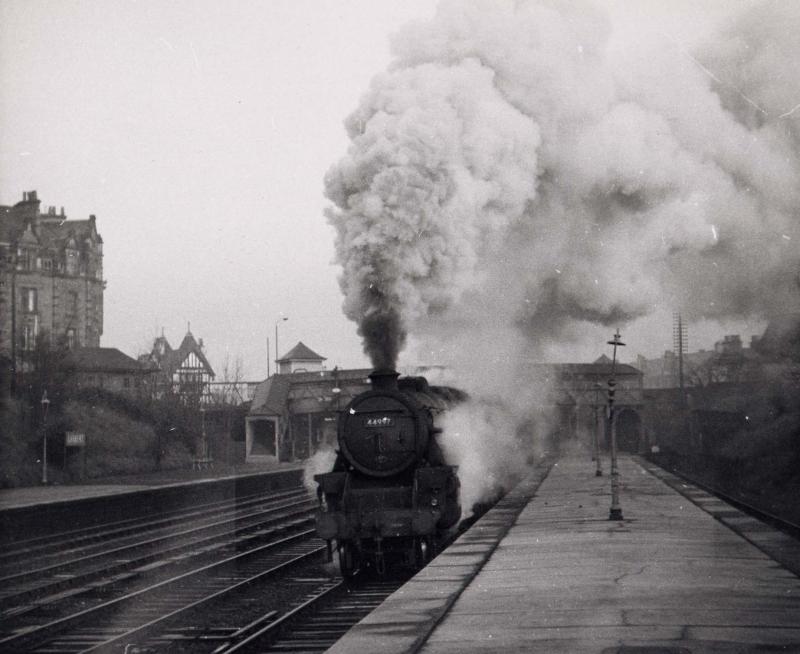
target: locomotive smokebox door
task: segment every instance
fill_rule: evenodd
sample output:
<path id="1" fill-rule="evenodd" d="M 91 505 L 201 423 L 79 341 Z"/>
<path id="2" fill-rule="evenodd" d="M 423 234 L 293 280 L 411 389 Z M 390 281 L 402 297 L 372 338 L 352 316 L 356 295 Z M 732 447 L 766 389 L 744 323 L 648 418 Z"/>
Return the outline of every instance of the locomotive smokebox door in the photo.
<path id="1" fill-rule="evenodd" d="M 394 371 L 375 371 L 370 377 L 374 389 L 364 393 L 354 399 L 340 417 L 339 426 L 339 440 L 340 450 L 353 466 L 362 473 L 375 477 L 388 477 L 399 473 L 413 465 L 426 450 L 429 439 L 428 426 L 424 419 L 422 409 L 414 399 L 400 391 L 397 384 L 398 373 Z"/>
<path id="2" fill-rule="evenodd" d="M 355 413 L 345 414 L 347 436 L 343 445 L 346 454 L 353 464 L 363 472 L 375 474 L 380 476 L 395 474 L 412 464 L 416 458 L 417 446 L 416 432 L 417 428 L 415 416 L 392 398 L 384 396 L 368 399 L 360 403 Z"/>

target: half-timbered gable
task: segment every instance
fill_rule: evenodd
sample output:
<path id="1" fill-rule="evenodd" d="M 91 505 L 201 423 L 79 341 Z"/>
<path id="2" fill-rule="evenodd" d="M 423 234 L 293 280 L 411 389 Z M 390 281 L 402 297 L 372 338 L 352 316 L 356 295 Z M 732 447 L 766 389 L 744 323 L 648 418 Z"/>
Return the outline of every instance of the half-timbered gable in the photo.
<path id="1" fill-rule="evenodd" d="M 202 339 L 198 342 L 189 330 L 178 349 L 173 349 L 163 335 L 155 340 L 151 353 L 143 358 L 158 369 L 158 381 L 156 385 L 156 394 L 160 396 L 167 394 L 178 394 L 185 402 L 207 404 L 211 402 L 210 383 L 214 380 L 215 374 L 203 351 Z"/>

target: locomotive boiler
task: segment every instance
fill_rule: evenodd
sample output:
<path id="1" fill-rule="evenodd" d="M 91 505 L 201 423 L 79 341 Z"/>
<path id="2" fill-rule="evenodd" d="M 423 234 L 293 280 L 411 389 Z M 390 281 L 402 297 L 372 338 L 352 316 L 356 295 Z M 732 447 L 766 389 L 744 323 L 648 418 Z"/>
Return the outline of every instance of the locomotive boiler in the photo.
<path id="1" fill-rule="evenodd" d="M 343 576 L 351 577 L 360 570 L 371 568 L 381 575 L 394 566 L 421 567 L 436 553 L 442 536 L 459 521 L 461 513 L 457 468 L 446 463 L 436 437 L 442 430 L 435 425 L 436 417 L 462 396 L 454 389 L 431 387 L 423 377 L 399 378 L 397 371 L 373 371 L 370 377 L 372 388 L 352 399 L 338 419 L 338 452 L 333 471 L 315 476 L 320 503 L 316 517 L 317 534 L 327 541 L 330 553 L 335 543 Z"/>

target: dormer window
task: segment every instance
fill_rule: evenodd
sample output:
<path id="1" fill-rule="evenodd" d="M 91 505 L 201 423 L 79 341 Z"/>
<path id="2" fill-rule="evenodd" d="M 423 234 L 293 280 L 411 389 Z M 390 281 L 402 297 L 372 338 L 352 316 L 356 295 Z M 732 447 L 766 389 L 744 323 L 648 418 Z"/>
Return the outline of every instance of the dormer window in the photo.
<path id="1" fill-rule="evenodd" d="M 76 250 L 67 249 L 65 253 L 66 255 L 66 273 L 70 275 L 76 274 L 78 270 L 78 254 Z"/>

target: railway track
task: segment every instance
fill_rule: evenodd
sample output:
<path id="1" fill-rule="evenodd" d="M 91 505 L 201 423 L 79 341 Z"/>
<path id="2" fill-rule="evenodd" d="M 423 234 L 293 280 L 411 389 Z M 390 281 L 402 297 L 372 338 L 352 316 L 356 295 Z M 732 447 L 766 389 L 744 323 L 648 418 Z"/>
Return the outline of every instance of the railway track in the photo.
<path id="1" fill-rule="evenodd" d="M 320 557 L 324 550 L 313 538 L 313 529 L 307 529 L 256 548 L 183 573 L 138 590 L 29 628 L 21 628 L 15 633 L 0 639 L 0 651 L 19 652 L 83 652 L 122 651 L 131 643 L 182 621 L 190 625 L 197 624 L 193 612 L 213 602 L 230 601 L 230 597 L 252 585 L 270 580 L 293 566 Z"/>
<path id="2" fill-rule="evenodd" d="M 324 545 L 314 537 L 311 514 L 314 503 L 303 491 L 230 503 L 218 503 L 180 514 L 163 514 L 144 521 L 127 520 L 27 542 L 31 554 L 16 550 L 23 562 L 20 570 L 5 575 L 5 581 L 17 581 L 15 590 L 0 586 L 0 607 L 9 607 L 1 612 L 0 652 L 148 654 L 156 652 L 207 654 L 260 651 L 323 652 L 406 580 L 387 580 L 358 575 L 356 582 L 344 583 L 331 565 L 323 563 Z M 4 557 L 5 571 L 11 569 L 10 556 Z"/>
<path id="3" fill-rule="evenodd" d="M 8 561 L 0 570 L 0 609 L 4 618 L 24 612 L 31 601 L 85 587 L 96 581 L 132 570 L 145 570 L 154 573 L 164 564 L 185 565 L 200 557 L 218 556 L 221 551 L 255 543 L 271 536 L 270 529 L 284 522 L 304 517 L 309 520 L 314 501 L 303 491 L 254 500 L 209 516 L 194 512 L 171 523 L 167 517 L 141 524 L 142 530 L 135 535 L 131 531 L 132 525 L 101 530 L 91 534 L 77 536 L 82 543 L 87 537 L 93 539 L 91 543 L 75 546 L 73 540 L 62 541 L 62 550 L 57 549 L 49 555 L 35 550 L 26 556 L 21 555 L 12 569 Z M 55 547 L 55 541 L 45 544 L 48 549 Z M 103 533 L 106 540 L 98 540 Z"/>
<path id="4" fill-rule="evenodd" d="M 176 528 L 182 525 L 195 525 L 209 522 L 264 503 L 306 495 L 300 487 L 292 490 L 253 495 L 194 506 L 189 510 L 164 512 L 143 517 L 106 522 L 90 527 L 7 543 L 0 552 L 0 573 L 10 567 L 17 569 L 30 567 L 28 561 L 34 561 L 40 566 L 43 559 L 72 556 L 76 552 L 89 551 L 114 539 L 122 540 L 127 536 L 139 539 L 143 533 Z"/>
<path id="5" fill-rule="evenodd" d="M 339 581 L 321 585 L 315 592 L 311 593 L 293 608 L 280 616 L 267 616 L 257 624 L 237 634 L 218 646 L 210 654 L 245 654 L 255 652 L 289 652 L 309 654 L 316 652 L 323 652 L 330 647 L 353 626 L 371 612 L 404 583 L 405 579 L 386 580 L 378 579 L 369 579 L 351 583 Z"/>
<path id="6" fill-rule="evenodd" d="M 286 569 L 316 557 L 325 549 L 312 541 L 313 500 L 303 488 L 208 505 L 139 520 L 126 520 L 14 544 L 12 552 L 4 552 L 0 593 L 0 651 L 18 652 L 33 651 L 83 651 L 88 643 L 102 642 L 120 630 L 119 616 L 125 616 L 124 632 L 210 601 L 211 596 L 227 593 L 275 575 L 283 574 Z M 18 557 L 18 564 L 12 568 L 11 557 Z M 94 632 L 81 627 L 93 624 Z"/>
<path id="7" fill-rule="evenodd" d="M 796 539 L 800 540 L 800 525 L 784 518 L 764 510 L 752 504 L 742 497 L 737 497 L 722 489 L 713 486 L 700 479 L 695 478 L 681 469 L 671 465 L 663 466 L 648 459 L 649 464 L 670 473 L 709 494 L 718 498 L 726 503 L 766 524 L 771 526 Z M 676 490 L 683 492 L 680 488 Z"/>

